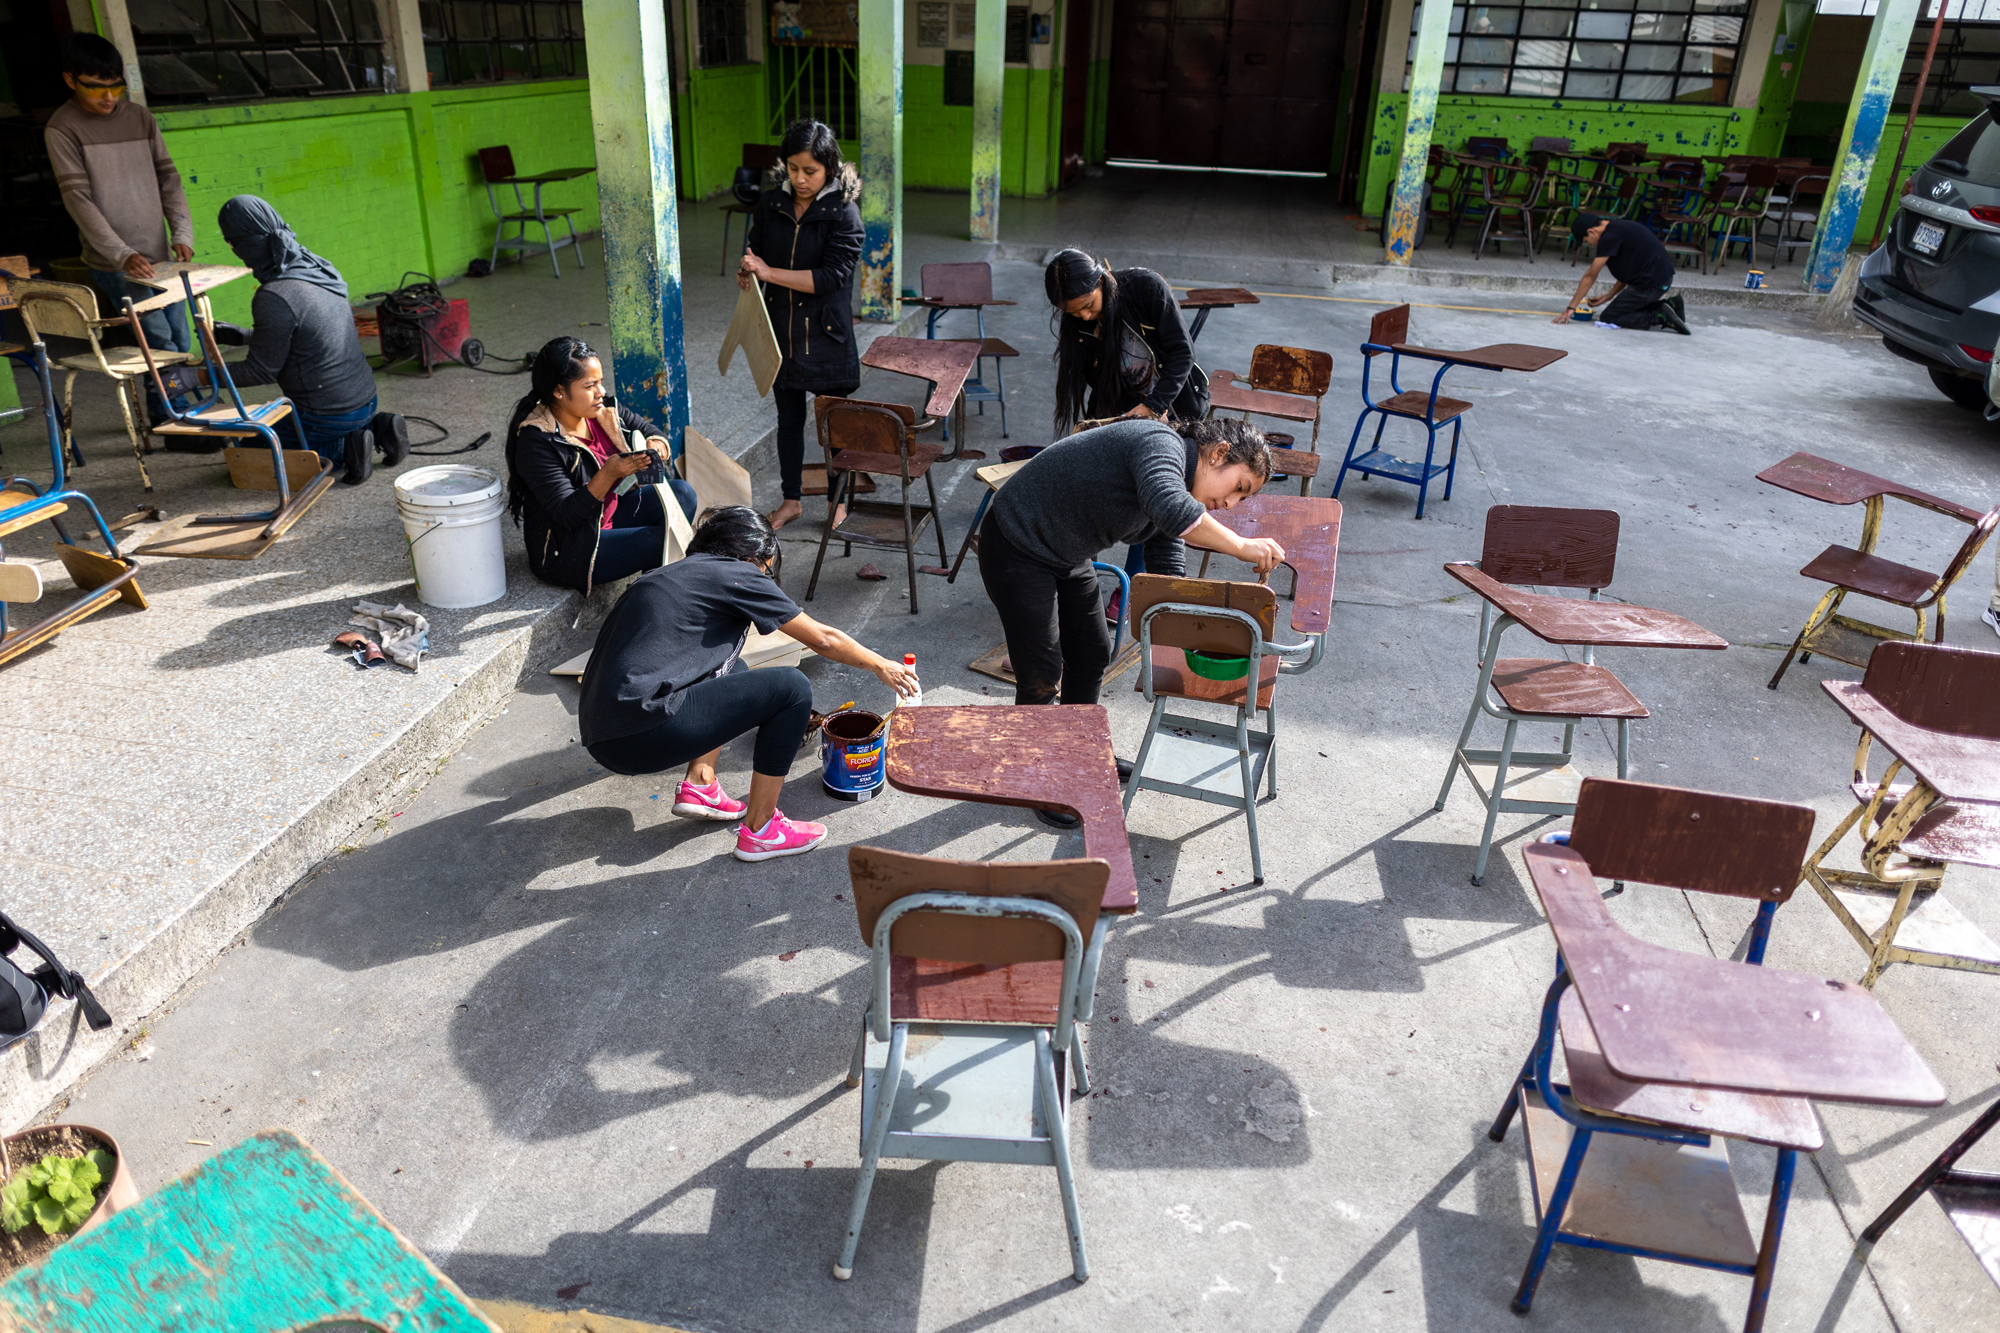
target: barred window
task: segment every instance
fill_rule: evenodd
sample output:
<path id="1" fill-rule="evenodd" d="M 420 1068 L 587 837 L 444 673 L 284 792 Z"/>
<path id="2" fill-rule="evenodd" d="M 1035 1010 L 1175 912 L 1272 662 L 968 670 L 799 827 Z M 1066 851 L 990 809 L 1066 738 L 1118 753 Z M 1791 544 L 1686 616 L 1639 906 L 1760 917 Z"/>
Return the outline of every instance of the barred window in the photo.
<path id="1" fill-rule="evenodd" d="M 750 63 L 745 0 L 700 0 L 696 12 L 698 39 L 698 66 L 703 68 Z"/>
<path id="2" fill-rule="evenodd" d="M 1525 4 L 1456 6 L 1452 9 L 1440 93 L 1697 104 L 1727 104 L 1748 8 L 1745 0 L 1528 0 Z M 1414 60 L 1421 4 L 1413 15 L 1407 59 Z"/>
<path id="3" fill-rule="evenodd" d="M 384 20 L 377 0 L 128 0 L 127 6 L 147 101 L 156 105 L 286 98 L 393 90 L 394 81 L 385 70 Z"/>
<path id="4" fill-rule="evenodd" d="M 433 87 L 505 81 L 581 77 L 587 72 L 581 0 L 420 0 L 420 17 L 430 78 Z"/>

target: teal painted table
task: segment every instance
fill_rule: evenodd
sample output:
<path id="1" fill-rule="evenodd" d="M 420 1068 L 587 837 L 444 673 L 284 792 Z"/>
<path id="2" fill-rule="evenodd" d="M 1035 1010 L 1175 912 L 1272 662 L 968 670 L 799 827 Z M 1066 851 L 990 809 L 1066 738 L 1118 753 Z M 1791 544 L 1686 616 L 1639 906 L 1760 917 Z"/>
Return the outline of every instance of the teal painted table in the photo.
<path id="1" fill-rule="evenodd" d="M 469 1300 L 322 1158 L 288 1130 L 273 1130 L 254 1135 L 0 1284 L 0 1328 L 30 1333 L 178 1333 L 196 1329 L 251 1333 L 288 1333 L 331 1321 L 359 1321 L 401 1333 L 498 1333 Z"/>

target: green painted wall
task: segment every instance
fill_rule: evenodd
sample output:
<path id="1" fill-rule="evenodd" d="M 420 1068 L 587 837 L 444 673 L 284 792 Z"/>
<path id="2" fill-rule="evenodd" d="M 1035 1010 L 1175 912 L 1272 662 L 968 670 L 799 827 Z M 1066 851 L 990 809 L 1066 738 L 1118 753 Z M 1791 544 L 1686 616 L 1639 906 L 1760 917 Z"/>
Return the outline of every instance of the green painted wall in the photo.
<path id="1" fill-rule="evenodd" d="M 357 304 L 364 293 L 393 287 L 407 269 L 443 278 L 461 275 L 470 259 L 489 254 L 496 226 L 475 156 L 480 146 L 510 145 L 518 172 L 530 173 L 595 162 L 586 82 L 578 79 L 408 94 L 191 109 L 162 108 L 156 116 L 181 173 L 194 220 L 197 260 L 235 262 L 215 229 L 216 213 L 225 200 L 238 193 L 258 194 L 279 210 L 304 243 L 342 270 Z M 596 182 L 586 177 L 547 188 L 544 206 L 579 208 L 573 220 L 579 233 L 599 227 Z M 252 285 L 237 282 L 219 290 L 213 299 L 218 317 L 247 322 Z"/>
<path id="2" fill-rule="evenodd" d="M 1597 148 L 1609 142 L 1644 142 L 1660 150 L 1704 154 L 1746 153 L 1748 122 L 1742 110 L 1724 106 L 1682 107 L 1669 104 L 1640 104 L 1445 95 L 1438 98 L 1433 142 L 1455 147 L 1473 135 L 1501 136 L 1522 149 L 1536 136 L 1568 137 L 1577 148 Z M 1364 177 L 1362 211 L 1379 217 L 1395 174 L 1402 141 L 1407 94 L 1379 94 L 1376 100 L 1370 151 Z"/>
<path id="3" fill-rule="evenodd" d="M 677 140 L 684 146 L 678 168 L 682 196 L 701 200 L 730 188 L 745 143 L 770 143 L 765 65 L 747 64 L 694 71 L 689 78 L 689 94 L 677 100 L 677 132 Z"/>
<path id="4" fill-rule="evenodd" d="M 942 65 L 904 65 L 904 187 L 967 190 L 971 189 L 972 107 L 944 106 Z M 1004 71 L 1001 183 L 1004 195 L 1041 197 L 1054 190 L 1059 162 L 1060 113 L 1057 103 L 1061 88 L 1052 71 L 1010 67 Z"/>
<path id="5" fill-rule="evenodd" d="M 1774 51 L 1767 62 L 1752 128 L 1748 137 L 1748 153 L 1760 156 L 1782 156 L 1785 137 L 1799 87 L 1804 55 L 1813 24 L 1814 11 L 1810 6 L 1786 5 L 1780 7 L 1777 37 L 1785 49 Z M 1831 151 L 1818 155 L 1830 161 Z"/>

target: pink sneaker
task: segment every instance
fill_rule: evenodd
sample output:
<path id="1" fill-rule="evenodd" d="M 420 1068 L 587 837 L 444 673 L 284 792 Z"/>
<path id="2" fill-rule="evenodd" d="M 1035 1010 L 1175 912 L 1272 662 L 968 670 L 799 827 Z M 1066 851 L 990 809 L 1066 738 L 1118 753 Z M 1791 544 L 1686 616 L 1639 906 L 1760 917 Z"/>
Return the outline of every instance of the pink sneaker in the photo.
<path id="1" fill-rule="evenodd" d="M 790 820 L 780 811 L 775 811 L 764 828 L 753 832 L 746 823 L 739 826 L 737 843 L 734 854 L 737 859 L 750 862 L 801 854 L 815 847 L 826 838 L 828 830 L 823 824 Z"/>
<path id="2" fill-rule="evenodd" d="M 736 821 L 742 818 L 747 808 L 744 803 L 728 797 L 718 780 L 706 787 L 697 787 L 684 780 L 678 786 L 672 811 L 675 815 L 691 819 L 721 821 Z"/>

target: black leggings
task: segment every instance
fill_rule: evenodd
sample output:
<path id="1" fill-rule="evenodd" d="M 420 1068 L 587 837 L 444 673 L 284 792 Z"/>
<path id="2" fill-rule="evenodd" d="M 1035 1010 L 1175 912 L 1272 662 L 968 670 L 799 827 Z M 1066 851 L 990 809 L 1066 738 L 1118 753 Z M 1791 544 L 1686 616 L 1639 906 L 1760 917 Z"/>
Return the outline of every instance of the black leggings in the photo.
<path id="1" fill-rule="evenodd" d="M 1096 572 L 1088 562 L 1066 571 L 1036 561 L 1013 547 L 990 519 L 982 525 L 979 548 L 980 576 L 1000 617 L 1016 681 L 1016 704 L 1056 703 L 1059 683 L 1061 704 L 1093 704 L 1099 701 L 1103 674 L 1111 659 L 1111 645 Z"/>
<path id="2" fill-rule="evenodd" d="M 756 728 L 753 770 L 758 775 L 783 777 L 790 771 L 807 728 L 812 704 L 811 682 L 795 667 L 775 667 L 749 672 L 739 659 L 728 674 L 698 682 L 682 693 L 676 713 L 657 726 L 637 734 L 600 742 L 587 747 L 595 760 L 614 773 L 631 776 L 659 773 L 689 762 Z"/>
<path id="3" fill-rule="evenodd" d="M 776 446 L 779 463 L 783 499 L 796 501 L 802 499 L 802 474 L 804 454 L 804 429 L 808 414 L 809 396 L 806 391 L 774 388 L 773 393 L 778 415 Z"/>

